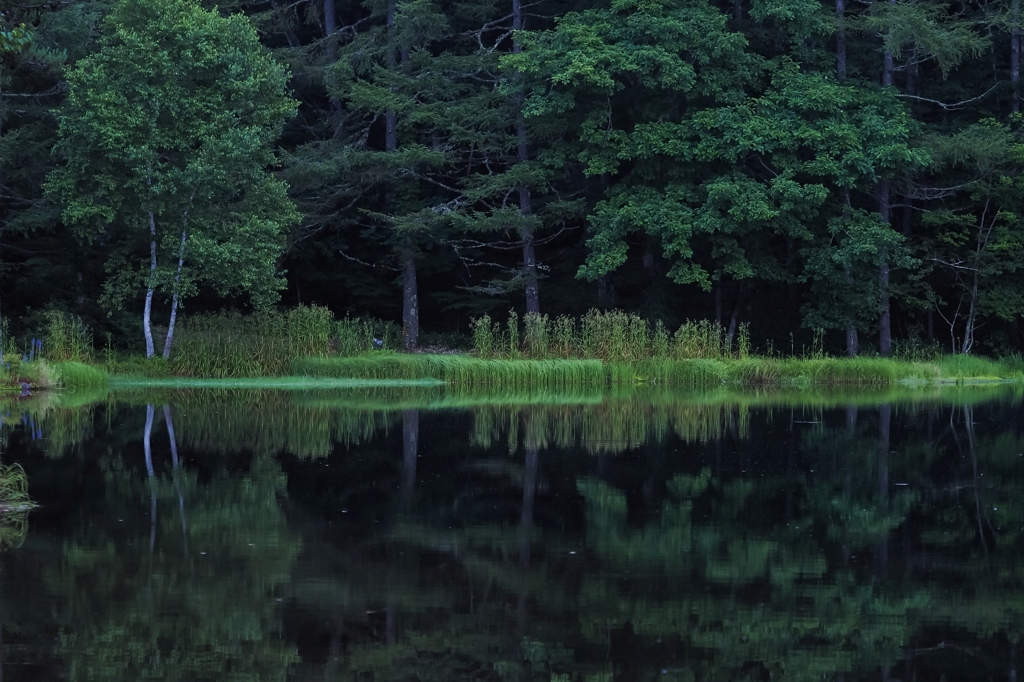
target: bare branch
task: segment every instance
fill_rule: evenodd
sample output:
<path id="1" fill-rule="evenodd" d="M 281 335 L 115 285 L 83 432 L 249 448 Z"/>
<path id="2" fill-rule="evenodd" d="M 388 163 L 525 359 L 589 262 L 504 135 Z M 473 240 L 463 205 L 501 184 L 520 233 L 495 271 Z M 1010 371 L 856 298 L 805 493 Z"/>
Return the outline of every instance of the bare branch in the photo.
<path id="1" fill-rule="evenodd" d="M 984 93 L 973 98 L 959 102 L 951 103 L 946 103 L 936 100 L 919 96 L 902 93 L 897 94 L 897 97 L 934 104 L 945 110 L 950 111 L 956 110 L 981 99 L 992 93 L 1000 84 L 996 83 Z"/>

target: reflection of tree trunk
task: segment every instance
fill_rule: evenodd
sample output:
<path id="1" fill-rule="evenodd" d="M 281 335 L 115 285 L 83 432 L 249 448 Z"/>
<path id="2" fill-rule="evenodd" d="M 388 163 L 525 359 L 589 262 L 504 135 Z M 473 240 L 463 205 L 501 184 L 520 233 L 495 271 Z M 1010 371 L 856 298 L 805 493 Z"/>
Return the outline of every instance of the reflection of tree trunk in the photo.
<path id="1" fill-rule="evenodd" d="M 521 512 L 519 564 L 525 574 L 530 565 L 531 535 L 532 530 L 538 465 L 538 447 L 527 445 L 526 450 L 526 456 L 523 477 L 523 494 Z M 517 606 L 518 622 L 520 637 L 525 634 L 527 618 L 527 594 L 524 574 L 524 585 L 519 591 Z"/>
<path id="2" fill-rule="evenodd" d="M 845 507 L 849 508 L 852 498 L 852 481 L 851 458 L 850 453 L 848 449 L 844 458 L 843 497 L 843 503 Z M 846 408 L 845 423 L 848 436 L 851 446 L 855 442 L 858 412 L 857 405 L 848 405 Z M 849 546 L 847 542 L 844 542 L 842 549 L 845 564 L 849 558 Z"/>
<path id="3" fill-rule="evenodd" d="M 143 321 L 147 358 L 153 358 L 155 351 L 151 323 L 151 316 L 157 266 L 157 248 L 155 218 L 153 212 L 148 213 L 151 239 L 150 244 L 150 253 L 151 257 L 150 270 L 144 307 Z"/>
<path id="4" fill-rule="evenodd" d="M 888 508 L 889 470 L 888 464 L 891 441 L 890 435 L 891 427 L 891 405 L 885 404 L 879 407 L 878 458 L 878 483 L 879 505 L 883 508 L 883 512 Z M 888 533 L 879 540 L 876 555 L 878 569 L 882 574 L 888 570 Z"/>
<path id="5" fill-rule="evenodd" d="M 387 645 L 392 646 L 397 643 L 397 618 L 396 605 L 390 600 L 386 607 L 385 613 L 386 617 L 385 625 L 386 641 Z"/>
<path id="6" fill-rule="evenodd" d="M 415 485 L 418 453 L 419 429 L 419 410 L 405 410 L 403 414 L 403 468 L 402 491 L 403 504 L 408 510 L 412 505 Z"/>
<path id="7" fill-rule="evenodd" d="M 976 509 L 977 521 L 979 537 L 987 555 L 988 552 L 988 546 L 983 526 L 983 515 L 982 508 L 980 504 L 980 495 L 979 488 L 980 486 L 975 445 L 975 438 L 973 416 L 973 407 L 968 405 L 963 405 L 963 413 L 968 444 L 969 452 L 971 457 L 973 473 L 973 487 Z"/>
<path id="8" fill-rule="evenodd" d="M 144 429 L 144 453 L 151 498 L 151 523 L 149 548 L 151 554 L 155 548 L 156 529 L 156 516 L 157 506 L 155 473 L 152 459 L 151 438 L 155 410 L 152 404 L 147 405 L 147 412 L 146 421 Z"/>
<path id="9" fill-rule="evenodd" d="M 173 475 L 175 490 L 179 500 L 179 510 L 185 554 L 188 555 L 187 532 L 187 527 L 183 495 L 181 484 L 181 472 L 176 440 L 176 436 L 171 413 L 169 405 L 165 404 L 163 408 L 170 444 L 172 459 Z"/>

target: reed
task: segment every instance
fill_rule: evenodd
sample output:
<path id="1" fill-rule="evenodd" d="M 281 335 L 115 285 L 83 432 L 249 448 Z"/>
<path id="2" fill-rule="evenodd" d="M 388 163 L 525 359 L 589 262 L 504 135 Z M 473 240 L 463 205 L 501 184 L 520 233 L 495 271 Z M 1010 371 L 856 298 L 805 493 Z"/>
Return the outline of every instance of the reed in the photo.
<path id="1" fill-rule="evenodd" d="M 1015 362 L 1013 358 L 999 362 L 983 357 L 959 355 L 948 355 L 937 359 L 934 363 L 940 370 L 944 379 L 956 382 L 986 380 L 998 380 L 1002 378 L 1024 376 L 1019 361 Z"/>
<path id="2" fill-rule="evenodd" d="M 585 385 L 604 385 L 606 381 L 605 366 L 598 360 L 491 360 L 455 355 L 426 355 L 375 353 L 351 358 L 303 358 L 294 362 L 291 368 L 294 374 L 318 377 L 351 378 L 372 380 L 391 379 L 436 379 L 446 383 L 462 385 L 498 385 L 509 388 L 546 387 Z"/>
<path id="3" fill-rule="evenodd" d="M 300 306 L 285 313 L 272 312 L 247 315 L 228 313 L 192 316 L 182 321 L 170 361 L 170 373 L 179 376 L 210 377 L 230 377 L 283 375 L 294 358 L 304 356 L 326 356 L 330 354 L 335 325 L 332 314 L 325 308 Z"/>
<path id="4" fill-rule="evenodd" d="M 660 321 L 653 325 L 638 315 L 621 311 L 601 311 L 594 309 L 577 319 L 568 316 L 550 317 L 546 315 L 529 314 L 524 317 L 521 325 L 517 314 L 512 310 L 504 327 L 486 315 L 473 322 L 473 337 L 475 353 L 481 358 L 571 359 L 596 359 L 608 362 L 629 363 L 657 358 L 688 359 L 720 359 L 732 356 L 722 327 L 705 320 L 688 322 L 672 333 Z M 740 353 L 749 351 L 748 346 L 741 345 Z"/>
<path id="5" fill-rule="evenodd" d="M 91 360 L 93 356 L 93 333 L 82 321 L 78 316 L 60 311 L 52 310 L 46 313 L 46 324 L 41 353 L 52 362 L 86 362 Z"/>
<path id="6" fill-rule="evenodd" d="M 53 370 L 56 382 L 61 388 L 77 390 L 86 390 L 106 387 L 109 376 L 103 368 L 77 361 L 54 363 Z"/>

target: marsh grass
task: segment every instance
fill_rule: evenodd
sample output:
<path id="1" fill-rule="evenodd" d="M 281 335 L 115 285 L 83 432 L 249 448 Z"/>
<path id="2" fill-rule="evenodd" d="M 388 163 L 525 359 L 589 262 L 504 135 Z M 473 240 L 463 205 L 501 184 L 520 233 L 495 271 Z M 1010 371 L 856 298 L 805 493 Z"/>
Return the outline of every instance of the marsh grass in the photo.
<path id="1" fill-rule="evenodd" d="M 749 353 L 748 335 L 745 327 L 736 351 L 728 347 L 725 330 L 708 320 L 688 321 L 672 333 L 659 321 L 653 325 L 638 315 L 624 312 L 591 310 L 578 319 L 568 316 L 550 317 L 546 315 L 526 314 L 521 323 L 518 314 L 511 310 L 504 326 L 485 315 L 473 321 L 474 350 L 479 357 L 490 359 L 596 359 L 608 362 L 636 362 L 652 359 L 720 359 Z"/>
<path id="2" fill-rule="evenodd" d="M 292 363 L 293 374 L 315 377 L 348 378 L 375 380 L 388 379 L 436 379 L 450 384 L 465 385 L 489 384 L 512 388 L 588 385 L 605 385 L 605 366 L 598 360 L 559 361 L 555 360 L 486 360 L 466 356 L 375 353 L 351 358 L 304 358 Z"/>
<path id="3" fill-rule="evenodd" d="M 63 388 L 78 390 L 88 390 L 106 386 L 109 378 L 108 374 L 103 368 L 76 361 L 54 363 L 53 370 L 56 383 Z"/>
<path id="4" fill-rule="evenodd" d="M 82 321 L 78 316 L 60 311 L 52 310 L 46 313 L 46 328 L 42 352 L 50 362 L 67 362 L 71 361 L 81 363 L 90 361 L 93 356 L 93 333 Z"/>
<path id="5" fill-rule="evenodd" d="M 934 362 L 940 369 L 944 379 L 955 381 L 972 381 L 997 380 L 1011 376 L 1019 379 L 1024 375 L 1020 366 L 1012 360 L 1005 362 L 999 362 L 983 357 L 959 355 L 948 355 L 938 359 Z"/>

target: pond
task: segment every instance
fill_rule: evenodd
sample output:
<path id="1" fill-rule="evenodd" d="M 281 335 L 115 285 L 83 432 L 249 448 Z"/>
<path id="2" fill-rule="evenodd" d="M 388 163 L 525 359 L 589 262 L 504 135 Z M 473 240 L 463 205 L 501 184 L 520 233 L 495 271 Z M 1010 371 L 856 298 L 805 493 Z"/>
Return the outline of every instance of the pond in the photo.
<path id="1" fill-rule="evenodd" d="M 1020 387 L 949 388 L 875 392 L 668 392 L 652 389 L 497 395 L 462 393 L 437 386 L 324 391 L 205 390 L 115 393 L 93 397 L 58 395 L 4 404 L 0 460 L 23 467 L 34 508 L 0 515 L 1 680 L 511 680 L 603 682 L 631 680 L 1015 680 L 1024 650 L 1024 427 Z"/>

